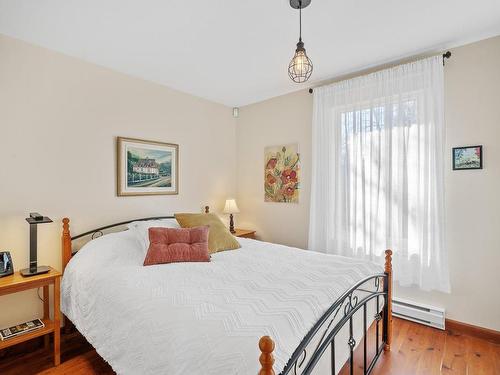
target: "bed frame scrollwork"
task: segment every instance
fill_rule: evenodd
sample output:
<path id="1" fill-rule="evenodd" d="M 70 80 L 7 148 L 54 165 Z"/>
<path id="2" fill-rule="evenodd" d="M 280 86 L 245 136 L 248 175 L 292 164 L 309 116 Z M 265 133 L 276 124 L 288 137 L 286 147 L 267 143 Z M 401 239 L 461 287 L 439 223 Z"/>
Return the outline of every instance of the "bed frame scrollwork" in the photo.
<path id="1" fill-rule="evenodd" d="M 385 269 L 383 273 L 370 276 L 362 280 L 348 290 L 338 298 L 322 316 L 303 339 L 279 375 L 311 375 L 326 351 L 330 353 L 330 362 L 331 374 L 338 374 L 335 359 L 335 349 L 338 344 L 349 345 L 349 358 L 347 364 L 350 375 L 354 374 L 354 353 L 357 344 L 353 327 L 354 313 L 362 311 L 363 335 L 359 344 L 362 349 L 363 375 L 370 374 L 382 352 L 390 350 L 392 337 L 392 250 L 385 250 Z M 125 225 L 133 221 L 142 221 L 158 219 L 174 218 L 171 216 L 131 220 L 102 227 L 71 237 L 68 218 L 63 218 L 62 245 L 62 254 L 63 272 L 71 257 L 79 250 L 74 248 L 77 241 L 82 240 L 87 242 L 101 236 L 109 231 L 123 230 Z M 273 353 L 276 345 L 270 336 L 262 336 L 258 344 L 261 354 L 259 359 L 261 367 L 258 375 L 275 375 Z M 375 327 L 374 354 L 372 358 L 368 359 L 368 303 L 375 301 L 376 311 L 373 317 Z M 339 343 L 338 334 L 341 330 L 346 330 L 348 338 L 347 342 Z M 205 206 L 204 212 L 209 213 L 209 207 Z"/>
<path id="2" fill-rule="evenodd" d="M 383 273 L 370 276 L 360 281 L 336 300 L 304 338 L 295 351 L 280 375 L 311 375 L 325 352 L 329 349 L 331 374 L 338 374 L 335 359 L 335 351 L 336 345 L 349 345 L 349 358 L 346 365 L 350 375 L 354 374 L 355 367 L 354 360 L 354 350 L 357 344 L 353 332 L 353 317 L 356 312 L 362 311 L 363 333 L 361 351 L 362 349 L 363 375 L 370 374 L 383 351 L 390 351 L 392 338 L 392 250 L 385 250 L 385 269 Z M 260 339 L 259 346 L 261 353 L 260 359 L 261 369 L 258 375 L 275 375 L 273 352 L 276 344 L 269 336 L 265 336 Z M 373 317 L 375 326 L 374 355 L 370 360 L 368 356 L 368 302 L 375 300 L 377 309 Z M 336 342 L 337 334 L 343 329 L 348 329 L 348 338 L 347 343 Z M 313 350 L 309 352 L 306 350 L 314 340 Z M 379 310 L 381 300 L 383 300 L 382 308 Z M 371 284 L 372 288 L 367 288 Z"/>

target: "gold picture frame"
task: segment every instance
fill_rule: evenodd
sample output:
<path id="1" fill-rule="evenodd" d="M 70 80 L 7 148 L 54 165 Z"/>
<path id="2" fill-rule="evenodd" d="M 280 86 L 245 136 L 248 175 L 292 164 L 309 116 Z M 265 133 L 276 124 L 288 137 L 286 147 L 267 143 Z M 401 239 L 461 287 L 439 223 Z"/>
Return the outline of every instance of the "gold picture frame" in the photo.
<path id="1" fill-rule="evenodd" d="M 116 147 L 117 153 L 117 196 L 169 195 L 174 195 L 178 194 L 179 176 L 179 145 L 177 144 L 122 137 L 117 137 Z"/>

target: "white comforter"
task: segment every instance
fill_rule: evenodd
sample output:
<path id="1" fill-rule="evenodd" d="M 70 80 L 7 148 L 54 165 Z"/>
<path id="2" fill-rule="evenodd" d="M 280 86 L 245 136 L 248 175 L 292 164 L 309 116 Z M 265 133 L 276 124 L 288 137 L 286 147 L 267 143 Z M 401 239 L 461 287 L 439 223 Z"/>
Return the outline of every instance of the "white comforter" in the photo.
<path id="1" fill-rule="evenodd" d="M 204 374 L 256 374 L 259 368 L 258 339 L 265 334 L 276 340 L 275 368 L 279 373 L 305 335 L 324 312 L 342 293 L 364 277 L 381 272 L 383 268 L 372 263 L 338 256 L 333 256 L 247 239 L 239 239 L 242 249 L 214 254 L 210 263 L 181 263 L 142 267 L 144 253 L 140 250 L 135 236 L 127 231 L 104 236 L 89 243 L 76 254 L 66 268 L 62 283 L 62 311 L 118 374 Z"/>

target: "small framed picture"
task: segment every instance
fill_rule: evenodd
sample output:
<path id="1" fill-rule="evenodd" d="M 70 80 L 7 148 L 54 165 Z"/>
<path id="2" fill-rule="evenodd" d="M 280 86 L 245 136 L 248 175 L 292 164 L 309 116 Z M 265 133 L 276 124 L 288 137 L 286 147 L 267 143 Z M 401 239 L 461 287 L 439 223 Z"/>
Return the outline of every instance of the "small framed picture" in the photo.
<path id="1" fill-rule="evenodd" d="M 178 158 L 179 146 L 176 144 L 128 138 L 117 137 L 117 196 L 145 195 L 159 195 L 178 194 Z"/>
<path id="2" fill-rule="evenodd" d="M 482 144 L 477 146 L 456 147 L 452 149 L 453 170 L 483 169 L 482 152 Z"/>

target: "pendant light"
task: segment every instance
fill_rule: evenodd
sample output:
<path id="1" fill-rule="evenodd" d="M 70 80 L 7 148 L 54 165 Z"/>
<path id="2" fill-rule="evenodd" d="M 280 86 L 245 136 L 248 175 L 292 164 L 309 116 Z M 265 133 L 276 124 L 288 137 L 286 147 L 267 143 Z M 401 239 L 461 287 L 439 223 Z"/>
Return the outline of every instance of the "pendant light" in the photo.
<path id="1" fill-rule="evenodd" d="M 288 67 L 288 73 L 290 77 L 293 81 L 297 83 L 301 83 L 305 82 L 309 79 L 311 75 L 313 70 L 313 66 L 312 62 L 307 55 L 302 41 L 301 34 L 301 10 L 306 7 L 310 4 L 311 0 L 290 0 L 290 6 L 295 9 L 299 9 L 299 40 L 296 46 L 295 54 L 290 63 Z"/>

